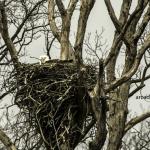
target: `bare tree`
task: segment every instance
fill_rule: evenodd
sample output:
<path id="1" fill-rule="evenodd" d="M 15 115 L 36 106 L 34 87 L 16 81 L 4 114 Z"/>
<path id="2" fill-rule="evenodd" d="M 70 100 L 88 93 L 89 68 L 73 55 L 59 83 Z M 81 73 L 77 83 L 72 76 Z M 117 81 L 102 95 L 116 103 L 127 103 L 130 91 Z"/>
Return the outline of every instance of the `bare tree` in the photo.
<path id="1" fill-rule="evenodd" d="M 94 6 L 96 0 L 69 0 L 67 7 L 62 0 L 49 0 L 46 4 L 44 0 L 38 1 L 20 1 L 16 2 L 12 0 L 0 2 L 0 32 L 4 42 L 1 48 L 0 58 L 1 62 L 4 58 L 8 61 L 5 65 L 13 64 L 14 69 L 7 83 L 9 90 L 0 96 L 2 98 L 14 90 L 15 96 L 14 104 L 18 106 L 23 113 L 26 126 L 29 130 L 26 131 L 26 149 L 28 149 L 28 144 L 33 136 L 35 144 L 30 147 L 39 149 L 44 145 L 45 149 L 68 150 L 72 150 L 89 137 L 91 138 L 88 146 L 90 150 L 99 150 L 105 147 L 108 150 L 116 150 L 121 149 L 122 144 L 122 140 L 125 134 L 137 124 L 150 117 L 150 112 L 145 113 L 132 119 L 127 122 L 128 110 L 128 99 L 140 90 L 145 87 L 145 83 L 150 77 L 147 73 L 150 66 L 149 54 L 150 42 L 150 34 L 147 28 L 150 18 L 150 4 L 149 0 L 138 0 L 135 8 L 131 12 L 132 0 L 122 0 L 122 4 L 119 16 L 118 18 L 110 0 L 104 0 L 111 20 L 115 28 L 114 38 L 110 49 L 107 56 L 102 58 L 98 56 L 97 51 L 102 49 L 98 34 L 94 49 L 89 43 L 85 44 L 95 55 L 98 59 L 98 68 L 85 64 L 83 59 L 84 41 L 87 23 L 90 13 Z M 19 52 L 35 38 L 40 32 L 44 32 L 47 42 L 47 53 L 48 55 L 53 42 L 56 40 L 60 45 L 60 60 L 51 60 L 46 63 L 41 65 L 37 64 L 23 64 L 19 59 Z M 73 13 L 79 8 L 79 16 L 75 40 L 73 45 L 70 39 L 70 31 Z M 116 76 L 116 67 L 122 50 L 124 53 L 124 63 L 120 77 Z M 19 11 L 23 9 L 23 13 L 21 17 L 13 12 L 16 3 Z M 9 27 L 12 23 L 15 27 L 16 31 L 12 37 L 10 36 Z M 34 22 L 39 22 L 45 15 L 48 23 L 38 25 Z M 143 60 L 145 68 L 141 70 L 140 76 L 138 76 L 139 67 Z M 48 40 L 49 34 L 53 35 L 51 41 Z M 12 59 L 5 57 L 9 54 Z M 19 44 L 19 51 L 17 49 Z"/>

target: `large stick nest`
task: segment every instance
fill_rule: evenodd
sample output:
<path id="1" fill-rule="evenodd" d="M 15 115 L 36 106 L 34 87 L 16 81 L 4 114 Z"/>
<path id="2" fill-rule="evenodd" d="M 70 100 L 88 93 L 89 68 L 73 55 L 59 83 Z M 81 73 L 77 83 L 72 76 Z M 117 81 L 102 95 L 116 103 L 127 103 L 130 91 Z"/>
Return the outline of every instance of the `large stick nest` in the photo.
<path id="1" fill-rule="evenodd" d="M 70 62 L 54 61 L 49 62 L 41 65 L 37 64 L 23 65 L 17 78 L 18 84 L 18 88 L 15 102 L 19 107 L 27 110 L 26 116 L 29 118 L 29 122 L 39 130 L 42 135 L 44 139 L 50 139 L 52 142 L 52 136 L 56 135 L 57 131 L 57 140 L 60 141 L 64 140 L 63 138 L 68 134 L 72 127 L 71 127 L 74 123 L 75 119 L 72 119 L 77 113 L 81 101 L 87 103 L 88 96 L 87 90 L 93 88 L 95 81 L 95 68 L 88 66 L 83 66 L 79 69 L 74 63 Z M 82 100 L 78 98 L 78 91 L 82 89 Z M 80 79 L 82 75 L 82 81 Z M 49 132 L 49 134 L 46 133 Z"/>

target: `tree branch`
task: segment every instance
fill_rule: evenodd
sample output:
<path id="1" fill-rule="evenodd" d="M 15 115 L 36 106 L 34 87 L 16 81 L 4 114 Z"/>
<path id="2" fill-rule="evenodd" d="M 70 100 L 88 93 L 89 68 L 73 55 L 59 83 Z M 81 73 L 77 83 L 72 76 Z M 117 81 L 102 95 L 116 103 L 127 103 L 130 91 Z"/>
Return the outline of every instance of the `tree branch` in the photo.
<path id="1" fill-rule="evenodd" d="M 55 0 L 56 2 L 56 4 L 60 13 L 62 17 L 65 15 L 66 15 L 66 11 L 63 3 L 62 0 Z"/>
<path id="2" fill-rule="evenodd" d="M 128 19 L 131 6 L 132 2 L 132 0 L 128 0 L 127 2 L 127 0 L 123 0 L 122 7 L 121 5 L 121 10 L 120 14 L 119 21 L 122 26 L 126 23 Z"/>
<path id="3" fill-rule="evenodd" d="M 2 130 L 1 128 L 0 131 L 0 141 L 5 145 L 7 150 L 17 150 L 15 146 L 10 139 Z"/>
<path id="4" fill-rule="evenodd" d="M 149 6 L 147 11 L 144 16 L 142 22 L 139 26 L 136 32 L 133 37 L 134 37 L 134 41 L 138 41 L 141 36 L 143 33 L 146 27 L 150 20 L 150 6 Z"/>
<path id="5" fill-rule="evenodd" d="M 2 35 L 2 37 L 10 53 L 14 66 L 16 70 L 19 68 L 20 64 L 18 58 L 16 49 L 9 35 L 8 29 L 7 16 L 5 10 L 5 8 L 3 2 L 0 2 L 0 32 Z"/>
<path id="6" fill-rule="evenodd" d="M 60 56 L 62 60 L 62 54 L 64 57 L 64 51 L 67 55 L 67 58 L 70 59 L 71 59 L 75 60 L 74 51 L 72 46 L 69 40 L 70 26 L 71 18 L 76 5 L 74 5 L 78 2 L 76 0 L 72 1 L 72 3 L 67 7 L 69 7 L 67 12 L 66 15 L 61 18 L 62 20 L 62 27 L 60 32 L 56 24 L 55 19 L 55 5 L 54 0 L 49 0 L 48 3 L 48 14 L 49 24 L 53 34 L 56 39 L 58 40 L 62 47 L 61 48 L 61 54 Z M 63 48 L 63 46 L 65 43 L 66 45 Z"/>
<path id="7" fill-rule="evenodd" d="M 81 140 L 87 135 L 91 128 L 95 125 L 96 121 L 94 118 L 88 125 L 85 129 L 81 137 Z"/>
<path id="8" fill-rule="evenodd" d="M 67 15 L 68 13 L 71 17 L 75 9 L 76 5 L 78 1 L 79 0 L 70 0 L 67 10 Z"/>
<path id="9" fill-rule="evenodd" d="M 136 83 L 138 83 L 142 81 L 142 79 L 133 79 L 132 81 L 131 79 L 131 84 Z M 144 81 L 148 80 L 149 78 L 150 80 L 150 75 L 146 75 L 148 76 L 144 77 Z"/>
<path id="10" fill-rule="evenodd" d="M 36 11 L 36 9 L 39 5 L 45 1 L 47 0 L 42 0 L 38 2 L 34 5 L 34 6 L 28 13 L 22 21 L 21 23 L 14 34 L 11 38 L 12 41 L 14 41 L 17 36 L 20 32 L 25 23 L 29 18 L 34 11 L 35 9 Z"/>
<path id="11" fill-rule="evenodd" d="M 130 120 L 126 125 L 125 129 L 124 134 L 133 127 L 144 120 L 150 117 L 150 112 L 147 112 L 145 113 Z"/>
<path id="12" fill-rule="evenodd" d="M 116 16 L 113 8 L 111 4 L 110 0 L 105 0 L 105 3 L 107 7 L 107 9 L 109 13 L 109 15 L 114 25 L 118 32 L 119 31 L 120 33 L 121 29 L 121 25 L 118 20 Z"/>
<path id="13" fill-rule="evenodd" d="M 9 89 L 9 90 L 4 93 L 0 95 L 0 100 L 4 98 L 6 96 L 12 92 L 16 89 L 16 86 L 13 87 Z"/>
<path id="14" fill-rule="evenodd" d="M 82 63 L 82 50 L 84 38 L 87 24 L 88 18 L 91 11 L 95 3 L 95 0 L 82 0 L 81 3 L 80 10 L 80 14 L 78 22 L 78 25 L 76 39 L 75 44 L 74 46 L 76 59 L 77 61 Z"/>
<path id="15" fill-rule="evenodd" d="M 89 93 L 91 98 L 92 108 L 95 118 L 96 118 L 97 130 L 95 137 L 95 138 L 91 143 L 90 141 L 89 148 L 90 150 L 97 149 L 101 149 L 103 146 L 107 136 L 106 121 L 106 109 L 107 105 L 106 103 L 105 94 L 103 90 L 104 82 L 104 71 L 103 60 L 101 59 L 99 59 L 99 70 L 97 78 L 97 82 L 96 85 L 94 89 L 91 93 Z"/>
<path id="16" fill-rule="evenodd" d="M 111 86 L 109 86 L 105 89 L 106 91 L 107 92 L 114 89 L 118 86 L 127 81 L 134 75 L 137 70 L 141 60 L 145 52 L 150 46 L 150 33 L 147 37 L 147 38 L 139 51 L 136 57 L 133 65 L 131 69 L 120 78 L 121 79 L 116 80 L 109 85 Z"/>
<path id="17" fill-rule="evenodd" d="M 123 42 L 121 41 L 123 40 L 127 46 L 127 48 L 129 44 L 128 43 L 128 39 L 125 39 L 125 35 L 124 37 L 126 30 L 126 29 L 128 26 L 126 23 L 127 22 L 129 14 L 129 11 L 131 6 L 132 0 L 126 1 L 127 0 L 123 0 L 123 3 L 121 9 L 119 20 L 118 20 L 121 27 L 125 26 L 125 23 L 126 25 L 127 26 L 123 28 L 125 29 L 121 30 L 118 30 L 120 29 L 116 27 L 116 31 L 117 31 L 115 34 L 112 47 L 111 48 L 110 52 L 106 59 L 105 58 L 104 66 L 105 66 L 113 59 L 115 60 L 111 63 L 114 63 L 114 65 L 117 58 L 117 55 L 119 52 L 121 46 Z"/>
<path id="18" fill-rule="evenodd" d="M 146 76 L 147 71 L 150 66 L 150 62 L 149 65 L 148 63 L 144 69 L 141 79 L 138 80 L 142 83 L 138 86 L 138 87 L 133 90 L 129 95 L 129 97 L 133 96 L 133 95 L 144 87 L 145 87 L 144 81 L 148 79 L 149 79 L 150 76 L 148 76 L 150 75 Z M 132 79 L 130 83 L 138 83 L 137 82 L 138 79 L 137 78 L 136 82 L 133 82 Z"/>
<path id="19" fill-rule="evenodd" d="M 140 90 L 144 87 L 145 87 L 145 84 L 140 84 L 139 86 L 132 91 L 130 92 L 128 97 L 130 98 L 131 97 Z"/>
<path id="20" fill-rule="evenodd" d="M 54 0 L 48 0 L 48 18 L 50 27 L 54 36 L 55 38 L 56 36 L 56 38 L 60 43 L 60 32 L 56 24 L 55 19 L 55 14 L 54 9 L 55 7 Z"/>

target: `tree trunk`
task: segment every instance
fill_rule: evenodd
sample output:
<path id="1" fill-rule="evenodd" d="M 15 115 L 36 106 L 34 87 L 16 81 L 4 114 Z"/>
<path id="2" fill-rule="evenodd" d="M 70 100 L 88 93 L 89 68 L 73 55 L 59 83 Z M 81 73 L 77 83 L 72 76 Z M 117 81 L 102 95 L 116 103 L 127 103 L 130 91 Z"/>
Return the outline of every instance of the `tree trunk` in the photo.
<path id="1" fill-rule="evenodd" d="M 70 18 L 68 16 L 64 16 L 62 19 L 63 24 L 62 25 L 61 38 L 60 42 L 61 46 L 61 50 L 60 59 L 63 60 L 68 60 L 69 58 L 69 51 L 70 53 L 69 48 L 69 40 L 70 26 Z"/>
<path id="2" fill-rule="evenodd" d="M 117 90 L 112 93 L 110 97 L 109 110 L 108 126 L 109 132 L 109 140 L 107 150 L 118 150 L 121 146 L 122 139 L 124 131 L 126 119 L 127 118 L 128 108 L 127 106 L 128 102 L 129 84 L 130 83 L 125 83 L 120 89 L 120 94 L 118 93 L 119 91 Z"/>
<path id="3" fill-rule="evenodd" d="M 119 87 L 113 91 L 112 91 L 110 95 L 109 108 L 108 128 L 109 130 L 109 140 L 107 150 L 117 150 L 121 148 L 122 140 L 124 133 L 125 125 L 127 117 L 128 111 L 128 102 L 130 86 L 130 80 L 125 83 L 124 83 Z M 123 75 L 127 72 L 129 71 L 132 66 L 134 62 L 135 54 L 136 56 L 136 51 L 133 51 L 137 48 L 135 47 L 136 46 L 132 47 L 133 52 L 131 56 L 129 53 L 126 57 L 125 61 L 125 65 L 122 74 Z M 128 51 L 127 49 L 126 51 Z"/>

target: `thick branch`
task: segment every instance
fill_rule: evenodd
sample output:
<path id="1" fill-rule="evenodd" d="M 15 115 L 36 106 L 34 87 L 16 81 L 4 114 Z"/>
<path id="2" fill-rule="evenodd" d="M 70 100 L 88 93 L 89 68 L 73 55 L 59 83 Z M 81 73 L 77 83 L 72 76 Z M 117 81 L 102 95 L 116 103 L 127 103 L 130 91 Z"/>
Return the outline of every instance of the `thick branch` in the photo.
<path id="1" fill-rule="evenodd" d="M 128 19 L 131 6 L 132 2 L 132 0 L 128 0 L 127 2 L 127 0 L 123 0 L 122 7 L 121 5 L 121 10 L 120 14 L 119 21 L 121 25 L 124 25 Z"/>
<path id="2" fill-rule="evenodd" d="M 104 71 L 103 60 L 100 59 L 99 62 L 99 71 L 98 76 L 97 83 L 94 89 L 90 94 L 92 102 L 92 109 L 97 122 L 96 121 L 97 127 L 97 131 L 95 137 L 95 139 L 90 143 L 89 148 L 90 150 L 97 149 L 101 149 L 103 146 L 105 142 L 107 134 L 106 123 L 106 98 L 105 100 L 104 95 L 105 97 L 103 89 L 104 83 Z"/>
<path id="3" fill-rule="evenodd" d="M 133 65 L 132 68 L 119 79 L 114 81 L 114 83 L 113 81 L 107 89 L 106 87 L 106 92 L 107 92 L 114 89 L 118 86 L 127 81 L 134 75 L 137 70 L 143 56 L 145 52 L 150 46 L 150 34 L 149 34 L 146 40 L 143 45 L 139 51 L 139 52 L 136 57 Z"/>
<path id="4" fill-rule="evenodd" d="M 0 31 L 2 35 L 2 37 L 10 53 L 15 69 L 19 69 L 18 68 L 20 65 L 18 58 L 16 49 L 9 35 L 8 28 L 7 17 L 4 6 L 2 2 L 0 2 Z"/>
<path id="5" fill-rule="evenodd" d="M 51 29 L 54 36 L 59 42 L 61 45 L 61 53 L 60 58 L 63 60 L 67 59 L 71 59 L 75 60 L 74 51 L 71 44 L 69 40 L 70 27 L 71 23 L 70 25 L 72 15 L 76 5 L 77 1 L 74 0 L 68 7 L 67 13 L 61 17 L 62 21 L 62 27 L 60 32 L 56 24 L 55 17 L 55 5 L 54 0 L 48 0 L 48 14 L 49 24 Z M 61 3 L 59 2 L 58 2 L 59 4 Z M 61 8 L 64 9 L 66 8 Z M 63 5 L 62 7 L 64 7 Z"/>
<path id="6" fill-rule="evenodd" d="M 66 15 L 66 11 L 63 3 L 62 0 L 56 0 L 56 4 L 60 13 L 62 17 L 65 15 Z"/>
<path id="7" fill-rule="evenodd" d="M 129 130 L 139 123 L 146 119 L 150 117 L 150 112 L 146 112 L 148 113 L 145 113 L 130 120 L 126 125 L 125 129 L 124 134 Z"/>
<path id="8" fill-rule="evenodd" d="M 87 23 L 89 16 L 90 13 L 95 3 L 95 0 L 83 0 L 81 1 L 80 14 L 78 22 L 78 26 L 77 30 L 76 41 L 74 47 L 75 51 L 75 55 L 78 62 L 82 62 L 82 50 L 84 38 L 86 29 Z"/>
<path id="9" fill-rule="evenodd" d="M 55 7 L 54 0 L 48 0 L 48 18 L 50 27 L 55 38 L 60 42 L 60 33 L 55 21 L 55 14 L 54 9 Z"/>
<path id="10" fill-rule="evenodd" d="M 111 0 L 105 0 L 105 3 L 107 7 L 109 14 L 110 17 L 116 29 L 120 32 L 121 30 L 121 25 L 118 20 L 115 14 L 114 10 L 110 1 Z"/>
<path id="11" fill-rule="evenodd" d="M 109 13 L 109 15 L 111 19 L 114 24 L 115 27 L 117 31 L 119 31 L 120 34 L 121 30 L 121 26 L 124 25 L 127 20 L 129 15 L 129 11 L 131 6 L 132 0 L 127 0 L 129 1 L 123 0 L 123 1 L 120 14 L 119 21 L 117 18 L 115 14 L 115 12 L 110 1 L 111 0 L 105 0 L 105 3 L 107 7 L 107 9 Z"/>
<path id="12" fill-rule="evenodd" d="M 71 16 L 72 16 L 73 13 L 76 7 L 76 5 L 78 1 L 79 0 L 70 0 L 67 10 L 67 14 Z"/>
<path id="13" fill-rule="evenodd" d="M 142 22 L 139 26 L 135 34 L 134 35 L 134 41 L 138 41 L 141 36 L 143 33 L 146 27 L 150 20 L 150 6 L 149 6 L 147 11 L 144 16 Z"/>
<path id="14" fill-rule="evenodd" d="M 119 52 L 120 48 L 122 44 L 122 40 L 124 41 L 128 48 L 129 43 L 128 45 L 128 39 L 125 39 L 126 28 L 128 27 L 128 24 L 126 24 L 129 14 L 129 12 L 131 5 L 132 0 L 127 1 L 125 0 L 124 0 L 122 5 L 119 19 L 117 22 L 118 22 L 118 25 L 120 25 L 120 28 L 117 28 L 117 24 L 116 27 L 115 24 L 116 23 L 114 22 L 117 18 L 115 17 L 117 16 L 112 16 L 112 17 L 110 16 L 112 20 L 113 18 L 114 18 L 114 21 L 113 20 L 111 21 L 113 21 L 116 28 L 117 33 L 115 34 L 112 46 L 110 52 L 108 56 L 105 60 L 104 65 L 105 66 L 113 59 L 115 59 L 111 62 L 115 65 L 116 59 L 117 59 L 117 55 Z M 120 30 L 119 30 L 123 25 L 124 27 L 124 29 Z M 112 7 L 113 10 L 112 6 L 111 5 L 110 11 Z M 109 1 L 108 2 L 111 4 Z M 109 5 L 108 7 L 110 7 Z M 111 13 L 110 14 L 111 16 Z"/>
<path id="15" fill-rule="evenodd" d="M 131 15 L 130 16 L 128 20 L 124 26 L 124 30 L 127 31 L 128 31 L 127 34 L 127 38 L 132 39 L 133 39 L 133 34 L 135 33 L 138 22 L 140 19 L 142 15 L 144 10 L 146 7 L 148 3 L 148 0 L 143 0 L 145 1 L 141 0 L 138 0 L 138 3 L 135 9 Z"/>
<path id="16" fill-rule="evenodd" d="M 60 42 L 61 46 L 61 50 L 60 59 L 63 60 L 74 60 L 75 62 L 75 56 L 74 51 L 69 39 L 70 31 L 71 23 L 71 19 L 74 11 L 76 7 L 76 5 L 78 1 L 79 0 L 70 0 L 69 4 L 66 10 L 65 9 L 65 14 L 61 14 L 62 18 L 61 16 L 62 21 L 61 36 Z M 61 4 L 61 1 L 60 2 Z"/>
<path id="17" fill-rule="evenodd" d="M 7 135 L 0 129 L 0 140 L 5 146 L 7 150 L 17 150 L 15 146 Z"/>
<path id="18" fill-rule="evenodd" d="M 145 84 L 140 84 L 139 86 L 132 91 L 130 92 L 128 97 L 131 97 L 140 90 L 144 87 L 145 87 Z"/>

